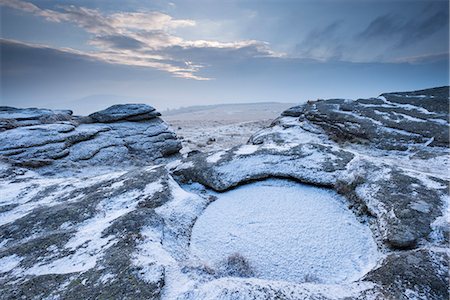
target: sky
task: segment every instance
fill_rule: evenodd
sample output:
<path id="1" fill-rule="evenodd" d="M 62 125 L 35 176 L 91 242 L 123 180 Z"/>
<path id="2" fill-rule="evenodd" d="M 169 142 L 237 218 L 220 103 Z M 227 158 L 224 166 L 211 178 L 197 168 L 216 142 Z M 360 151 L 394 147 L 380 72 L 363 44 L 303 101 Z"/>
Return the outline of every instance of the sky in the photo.
<path id="1" fill-rule="evenodd" d="M 311 99 L 373 97 L 383 92 L 412 90 L 447 85 L 449 80 L 449 1 L 371 0 L 179 0 L 147 0 L 95 1 L 42 0 L 38 1 L 0 0 L 1 32 L 0 46 L 1 80 L 0 105 L 23 107 L 69 108 L 78 113 L 88 113 L 116 103 L 142 102 L 150 104 L 161 110 L 183 106 L 225 103 L 260 102 L 268 101 L 301 103 Z"/>

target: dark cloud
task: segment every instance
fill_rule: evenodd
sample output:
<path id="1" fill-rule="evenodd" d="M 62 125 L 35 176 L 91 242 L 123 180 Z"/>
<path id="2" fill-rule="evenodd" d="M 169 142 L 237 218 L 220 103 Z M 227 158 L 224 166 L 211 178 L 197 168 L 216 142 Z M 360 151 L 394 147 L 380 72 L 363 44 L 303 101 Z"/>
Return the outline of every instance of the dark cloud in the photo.
<path id="1" fill-rule="evenodd" d="M 361 39 L 385 38 L 389 38 L 393 35 L 397 33 L 400 28 L 402 27 L 400 22 L 397 17 L 392 15 L 388 14 L 386 15 L 380 16 L 376 18 L 361 32 L 356 36 Z"/>
<path id="2" fill-rule="evenodd" d="M 369 41 L 378 40 L 394 40 L 397 47 L 405 47 L 419 42 L 430 37 L 439 31 L 448 27 L 449 22 L 448 7 L 448 2 L 447 5 L 447 10 L 443 10 L 441 6 L 438 10 L 428 8 L 424 9 L 419 15 L 416 15 L 407 20 L 397 14 L 388 14 L 380 16 L 371 21 L 365 29 L 356 35 L 356 39 Z"/>
<path id="3" fill-rule="evenodd" d="M 311 58 L 322 60 L 339 60 L 342 55 L 342 35 L 340 32 L 344 23 L 343 20 L 337 20 L 322 28 L 317 28 L 311 31 L 300 43 L 296 45 L 295 51 L 300 57 Z"/>
<path id="4" fill-rule="evenodd" d="M 44 71 L 49 70 L 61 72 L 63 74 L 71 74 L 71 71 L 76 71 L 78 67 L 82 66 L 84 62 L 92 60 L 89 57 L 84 55 L 75 53 L 37 45 L 33 46 L 19 42 L 10 40 L 0 39 L 0 53 L 2 69 L 2 77 L 12 76 L 16 75 L 37 76 L 50 75 L 52 72 L 47 73 Z"/>
<path id="5" fill-rule="evenodd" d="M 263 44 L 256 44 L 251 44 L 233 47 L 209 47 L 207 46 L 197 47 L 193 45 L 184 47 L 180 46 L 172 46 L 166 48 L 161 51 L 156 51 L 157 54 L 164 55 L 168 55 L 174 59 L 185 62 L 187 60 L 195 63 L 209 65 L 224 62 L 236 61 L 253 58 L 264 57 L 271 57 L 273 53 Z"/>

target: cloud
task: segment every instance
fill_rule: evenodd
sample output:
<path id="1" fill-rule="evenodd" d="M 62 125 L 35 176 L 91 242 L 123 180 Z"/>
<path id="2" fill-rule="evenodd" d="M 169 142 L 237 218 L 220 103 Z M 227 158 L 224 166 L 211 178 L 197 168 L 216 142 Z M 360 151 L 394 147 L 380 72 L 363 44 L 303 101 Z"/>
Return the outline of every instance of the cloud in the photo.
<path id="1" fill-rule="evenodd" d="M 199 80 L 207 80 L 211 79 L 198 74 L 205 65 L 209 63 L 211 57 L 219 56 L 226 52 L 237 55 L 251 57 L 275 57 L 283 55 L 270 49 L 268 43 L 254 40 L 248 40 L 228 42 L 224 42 L 213 40 L 186 40 L 174 34 L 176 28 L 197 26 L 196 21 L 189 19 L 175 19 L 170 15 L 155 11 L 145 12 L 123 12 L 106 15 L 97 10 L 72 5 L 58 7 L 58 10 L 42 9 L 31 3 L 18 0 L 0 0 L 0 5 L 6 6 L 42 17 L 51 22 L 65 22 L 74 24 L 92 35 L 87 43 L 94 47 L 96 51 L 84 52 L 73 49 L 68 51 L 113 64 L 121 64 L 133 66 L 153 68 L 167 72 L 176 77 Z"/>
<path id="2" fill-rule="evenodd" d="M 133 38 L 127 36 L 121 35 L 106 35 L 104 36 L 99 36 L 91 40 L 90 44 L 105 48 L 109 48 L 126 49 L 130 50 L 144 48 L 145 44 Z"/>
<path id="3" fill-rule="evenodd" d="M 339 60 L 342 56 L 341 42 L 342 36 L 340 31 L 344 22 L 341 20 L 336 20 L 324 27 L 312 30 L 301 43 L 297 44 L 295 51 L 299 57 L 316 59 L 320 61 L 333 60 Z"/>
<path id="4" fill-rule="evenodd" d="M 420 64 L 427 63 L 431 63 L 447 61 L 448 64 L 450 54 L 447 52 L 443 53 L 418 55 L 419 56 L 416 56 L 404 57 L 396 59 L 395 62 L 401 63 Z"/>
<path id="5" fill-rule="evenodd" d="M 124 13 L 117 13 L 112 15 L 108 18 L 111 23 L 116 27 L 123 29 L 135 29 L 145 31 L 160 30 L 175 29 L 173 28 L 195 26 L 196 22 L 194 20 L 184 19 L 174 19 L 170 16 L 166 14 L 159 12 L 149 12 L 145 13 L 137 12 L 128 12 Z"/>
<path id="6" fill-rule="evenodd" d="M 440 10 L 434 12 L 430 9 L 427 9 L 428 13 L 422 13 L 407 20 L 395 14 L 387 14 L 379 16 L 369 23 L 369 25 L 362 31 L 355 36 L 361 40 L 394 40 L 397 47 L 405 47 L 421 41 L 430 37 L 437 32 L 447 27 L 448 27 L 448 12 Z"/>
<path id="7" fill-rule="evenodd" d="M 397 63 L 410 61 L 416 63 L 416 57 L 435 55 L 430 53 L 448 52 L 448 30 L 448 4 L 442 3 L 431 5 L 420 3 L 414 9 L 414 14 L 409 11 L 405 13 L 398 10 L 392 10 L 387 14 L 375 14 L 367 20 L 367 25 L 359 27 L 350 19 L 331 20 L 330 23 L 312 29 L 301 42 L 295 46 L 294 56 L 301 58 L 312 59 L 324 62 L 331 61 L 364 62 L 376 62 Z"/>

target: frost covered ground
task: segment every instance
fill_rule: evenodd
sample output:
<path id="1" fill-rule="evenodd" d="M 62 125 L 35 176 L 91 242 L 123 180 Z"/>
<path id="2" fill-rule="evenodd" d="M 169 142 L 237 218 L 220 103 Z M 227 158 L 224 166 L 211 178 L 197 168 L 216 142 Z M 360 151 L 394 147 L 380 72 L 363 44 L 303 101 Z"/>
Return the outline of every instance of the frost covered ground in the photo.
<path id="1" fill-rule="evenodd" d="M 251 104 L 233 104 L 202 106 L 169 111 L 163 112 L 163 117 L 177 134 L 182 142 L 183 148 L 182 152 L 186 153 L 193 150 L 206 151 L 213 151 L 225 149 L 238 145 L 247 143 L 251 135 L 262 128 L 269 126 L 272 121 L 283 111 L 292 106 L 292 103 L 255 103 Z"/>
<path id="2" fill-rule="evenodd" d="M 350 282 L 358 279 L 374 267 L 379 257 L 377 246 L 367 225 L 361 224 L 347 207 L 344 198 L 333 191 L 282 180 L 268 180 L 242 186 L 228 192 L 214 194 L 217 198 L 201 215 L 193 228 L 190 247 L 192 253 L 207 264 L 218 266 L 229 257 L 237 253 L 247 260 L 253 275 L 261 279 L 281 280 L 301 283 L 305 282 L 330 283 Z"/>

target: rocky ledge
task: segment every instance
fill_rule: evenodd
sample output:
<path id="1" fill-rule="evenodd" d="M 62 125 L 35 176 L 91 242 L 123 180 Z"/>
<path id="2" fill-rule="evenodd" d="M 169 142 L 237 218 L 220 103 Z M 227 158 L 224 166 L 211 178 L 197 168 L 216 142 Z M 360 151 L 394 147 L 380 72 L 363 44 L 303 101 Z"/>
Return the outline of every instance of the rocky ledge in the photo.
<path id="1" fill-rule="evenodd" d="M 0 166 L 0 190 L 3 196 L 0 200 L 0 283 L 2 287 L 1 299 L 298 299 L 448 299 L 448 264 L 449 140 L 442 134 L 448 131 L 448 87 L 420 91 L 384 94 L 377 98 L 352 100 L 337 99 L 312 101 L 288 110 L 270 126 L 253 135 L 248 144 L 212 153 L 196 153 L 170 161 L 154 161 L 148 150 L 126 152 L 122 159 L 146 156 L 145 166 L 128 168 L 112 159 L 103 161 L 114 168 L 108 172 L 94 175 L 85 168 L 78 174 L 46 174 L 39 170 L 60 169 L 60 162 L 80 164 L 78 160 L 72 160 L 72 150 L 93 147 L 89 140 L 71 143 L 70 132 L 79 133 L 81 129 L 105 127 L 111 128 L 95 135 L 91 142 L 110 141 L 114 136 L 123 143 L 131 143 L 124 135 L 157 122 L 163 124 L 154 111 L 135 107 L 129 110 L 133 115 L 124 114 L 122 107 L 114 107 L 85 118 L 72 117 L 67 111 L 34 111 L 21 112 L 10 108 L 3 109 L 9 117 L 0 135 L 8 134 L 17 138 L 4 140 L 28 154 L 23 156 L 2 150 L 7 159 Z M 242 276 L 228 260 L 220 266 L 209 266 L 192 254 L 190 247 L 191 231 L 197 219 L 215 198 L 214 193 L 225 193 L 234 187 L 267 178 L 281 178 L 335 190 L 345 197 L 347 206 L 361 222 L 370 228 L 380 253 L 380 261 L 358 279 L 334 284 L 325 284 L 306 278 L 292 282 L 261 279 L 256 276 Z M 43 150 L 31 152 L 30 148 L 63 143 L 70 153 L 65 156 L 52 158 L 49 165 L 22 163 L 49 152 Z M 43 142 L 54 139 L 54 135 L 37 133 L 29 128 L 55 126 L 73 126 L 74 130 L 58 132 L 63 142 Z M 238 259 L 232 264 L 241 263 L 240 271 L 252 266 Z M 90 162 L 94 165 L 99 161 L 95 154 Z M 179 146 L 172 134 L 168 140 Z M 32 147 L 19 146 L 30 142 L 34 141 Z M 144 147 L 157 147 L 150 142 Z"/>
<path id="2" fill-rule="evenodd" d="M 59 169 L 70 170 L 88 166 L 137 165 L 144 165 L 157 159 L 179 152 L 181 145 L 173 131 L 169 129 L 167 124 L 159 118 L 160 114 L 151 106 L 143 104 L 127 104 L 113 106 L 85 117 L 73 116 L 71 110 L 54 110 L 32 108 L 20 109 L 9 107 L 0 107 L 0 157 L 17 166 L 32 167 L 38 167 L 48 166 L 44 171 L 53 172 Z"/>

